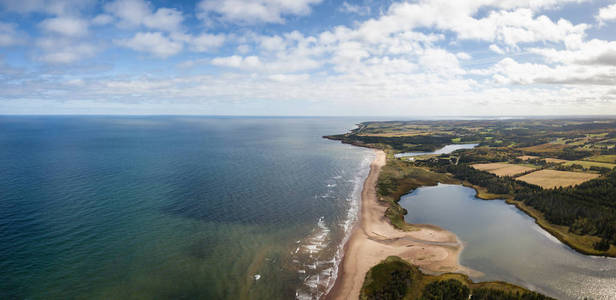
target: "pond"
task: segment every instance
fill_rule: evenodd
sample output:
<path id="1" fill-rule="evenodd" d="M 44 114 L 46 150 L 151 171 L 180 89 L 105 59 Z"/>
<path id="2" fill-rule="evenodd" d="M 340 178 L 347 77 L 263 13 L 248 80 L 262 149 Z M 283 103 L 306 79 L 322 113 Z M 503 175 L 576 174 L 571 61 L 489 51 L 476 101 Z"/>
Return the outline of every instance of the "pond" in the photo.
<path id="1" fill-rule="evenodd" d="M 448 154 L 461 149 L 471 149 L 477 146 L 479 144 L 452 144 L 444 146 L 444 147 L 433 152 L 412 152 L 400 153 L 393 155 L 397 158 L 406 157 L 410 157 L 424 155 L 435 155 Z"/>
<path id="2" fill-rule="evenodd" d="M 583 255 L 576 252 L 559 241 L 537 225 L 532 218 L 502 200 L 483 200 L 476 198 L 474 189 L 458 185 L 441 184 L 431 187 L 422 187 L 402 197 L 400 205 L 408 210 L 405 220 L 410 223 L 421 223 L 438 225 L 457 234 L 465 247 L 461 255 L 461 264 L 484 273 L 483 277 L 473 278 L 474 281 L 483 281 L 500 280 L 517 284 L 559 299 L 582 299 L 586 297 L 594 299 L 616 299 L 616 259 Z"/>

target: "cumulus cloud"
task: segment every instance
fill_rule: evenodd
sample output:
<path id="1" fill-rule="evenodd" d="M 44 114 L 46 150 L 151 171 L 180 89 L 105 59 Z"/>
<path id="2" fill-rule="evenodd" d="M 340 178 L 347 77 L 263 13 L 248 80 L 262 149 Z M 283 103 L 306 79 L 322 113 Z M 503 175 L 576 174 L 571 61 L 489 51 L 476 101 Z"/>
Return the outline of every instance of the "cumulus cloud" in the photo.
<path id="1" fill-rule="evenodd" d="M 561 65 L 553 67 L 541 64 L 531 63 L 520 63 L 510 58 L 505 58 L 492 67 L 490 73 L 495 74 L 494 79 L 503 84 L 521 84 L 525 85 L 538 83 L 543 84 L 568 84 L 591 85 L 607 85 L 611 86 L 616 84 L 616 75 L 613 68 L 609 67 L 592 67 L 573 65 Z"/>
<path id="2" fill-rule="evenodd" d="M 0 6 L 4 7 L 8 11 L 26 14 L 31 13 L 43 13 L 57 15 L 74 15 L 78 14 L 82 11 L 92 7 L 96 4 L 97 0 L 21 0 L 17 1 L 13 0 L 0 0 Z"/>
<path id="3" fill-rule="evenodd" d="M 105 14 L 99 14 L 92 19 L 92 24 L 95 25 L 101 26 L 102 25 L 106 25 L 112 22 L 114 18 L 109 15 Z"/>
<path id="4" fill-rule="evenodd" d="M 87 58 L 93 57 L 97 52 L 97 48 L 92 44 L 85 42 L 75 42 L 69 39 L 61 38 L 53 38 L 45 37 L 37 40 L 36 44 L 44 53 L 37 58 L 41 61 L 54 64 L 66 64 L 75 62 Z"/>
<path id="5" fill-rule="evenodd" d="M 214 49 L 218 48 L 224 44 L 226 37 L 224 34 L 211 34 L 204 33 L 190 38 L 190 47 L 192 51 L 199 52 L 205 52 Z"/>
<path id="6" fill-rule="evenodd" d="M 616 4 L 612 4 L 612 5 L 607 6 L 600 9 L 598 14 L 596 17 L 602 25 L 605 22 L 612 21 L 616 20 Z"/>
<path id="7" fill-rule="evenodd" d="M 152 29 L 171 32 L 178 31 L 181 29 L 184 18 L 182 13 L 178 10 L 170 8 L 159 8 L 155 11 L 152 10 L 149 3 L 142 0 L 116 0 L 105 5 L 105 11 L 117 17 L 120 21 L 120 26 L 130 27 L 131 26 L 143 26 Z"/>
<path id="8" fill-rule="evenodd" d="M 459 39 L 469 40 L 496 41 L 512 46 L 516 46 L 520 43 L 530 43 L 544 41 L 572 43 L 581 40 L 588 26 L 584 24 L 573 25 L 570 21 L 562 19 L 554 22 L 545 15 L 535 16 L 535 10 L 521 7 L 514 10 L 499 10 L 490 12 L 488 16 L 481 18 L 474 17 L 481 5 L 473 1 L 457 1 L 453 2 L 431 1 L 426 1 L 418 3 L 409 3 L 405 2 L 392 4 L 388 10 L 388 13 L 376 19 L 367 20 L 358 30 L 369 40 L 377 40 L 381 37 L 418 28 L 432 28 L 456 33 Z M 518 7 L 506 1 L 494 3 L 493 6 Z"/>
<path id="9" fill-rule="evenodd" d="M 284 16 L 300 16 L 309 14 L 311 11 L 311 6 L 319 3 L 323 0 L 203 0 L 197 6 L 198 16 L 202 19 L 207 20 L 213 17 L 218 18 L 226 22 L 246 24 L 263 23 L 284 23 Z"/>
<path id="10" fill-rule="evenodd" d="M 138 32 L 131 38 L 117 41 L 117 44 L 137 51 L 148 52 L 158 57 L 165 58 L 178 53 L 183 49 L 183 43 L 175 41 L 167 37 L 160 32 Z"/>
<path id="11" fill-rule="evenodd" d="M 355 14 L 362 16 L 365 16 L 370 14 L 372 9 L 368 6 L 364 6 L 351 4 L 345 1 L 341 6 L 339 9 L 341 12 Z"/>
<path id="12" fill-rule="evenodd" d="M 44 15 L 39 28 L 44 35 L 34 39 L 40 52 L 33 53 L 39 60 L 50 63 L 70 63 L 95 56 L 99 51 L 88 33 L 97 31 L 104 24 L 115 24 L 122 38 L 114 39 L 114 45 L 124 47 L 163 59 L 176 55 L 179 61 L 159 61 L 161 67 L 172 63 L 181 68 L 207 64 L 207 74 L 197 69 L 167 77 L 163 75 L 143 76 L 128 73 L 112 78 L 91 76 L 85 80 L 60 78 L 47 80 L 44 84 L 26 83 L 20 86 L 0 82 L 0 98 L 34 95 L 47 99 L 46 91 L 53 87 L 67 99 L 121 99 L 127 103 L 136 99 L 165 99 L 193 104 L 197 101 L 223 103 L 229 101 L 246 103 L 256 99 L 266 101 L 300 100 L 323 101 L 326 107 L 356 108 L 364 113 L 374 112 L 399 114 L 406 110 L 419 113 L 437 109 L 442 112 L 482 114 L 498 112 L 504 108 L 511 113 L 541 112 L 554 113 L 578 107 L 580 103 L 589 103 L 584 109 L 616 108 L 616 97 L 613 87 L 616 83 L 616 41 L 587 38 L 594 33 L 588 24 L 572 22 L 559 16 L 558 8 L 578 0 L 512 0 L 452 1 L 426 0 L 394 3 L 377 15 L 345 25 L 331 24 L 321 31 L 302 32 L 301 25 L 289 33 L 284 26 L 267 26 L 268 30 L 250 30 L 239 25 L 288 22 L 289 17 L 307 15 L 320 0 L 287 1 L 283 0 L 205 0 L 198 3 L 197 13 L 203 22 L 226 22 L 211 32 L 201 32 L 202 26 L 191 28 L 191 22 L 184 22 L 188 15 L 175 8 L 155 7 L 153 3 L 140 0 L 116 0 L 103 5 L 103 11 L 96 11 L 84 32 L 65 20 L 89 20 L 77 14 Z M 0 22 L 0 46 L 15 44 L 17 26 Z M 363 14 L 361 6 L 343 2 L 338 9 L 344 13 Z M 597 19 L 608 23 L 610 14 L 600 13 L 609 7 L 598 11 Z M 594 22 L 594 16 L 587 16 L 586 22 Z M 465 107 L 474 107 L 473 111 L 464 111 Z M 477 105 L 454 105 L 458 103 Z"/>
<path id="13" fill-rule="evenodd" d="M 555 63 L 570 64 L 595 65 L 603 65 L 616 66 L 616 41 L 608 41 L 594 39 L 583 43 L 575 49 L 570 49 L 558 50 L 551 48 L 530 48 L 529 51 L 543 56 L 549 62 Z"/>
<path id="14" fill-rule="evenodd" d="M 257 56 L 249 56 L 245 57 L 234 55 L 233 56 L 223 57 L 218 57 L 211 60 L 211 64 L 218 66 L 238 68 L 246 69 L 250 69 L 258 67 L 262 64 Z"/>
<path id="15" fill-rule="evenodd" d="M 22 43 L 22 39 L 19 35 L 17 30 L 17 26 L 15 24 L 0 22 L 0 47 L 4 47 L 16 45 Z"/>
<path id="16" fill-rule="evenodd" d="M 494 44 L 491 44 L 489 47 L 490 50 L 498 54 L 502 54 L 501 55 L 505 53 L 500 47 Z"/>
<path id="17" fill-rule="evenodd" d="M 78 37 L 86 35 L 88 31 L 88 23 L 84 20 L 78 18 L 70 17 L 57 17 L 43 20 L 40 24 L 41 28 L 46 31 L 72 37 Z"/>

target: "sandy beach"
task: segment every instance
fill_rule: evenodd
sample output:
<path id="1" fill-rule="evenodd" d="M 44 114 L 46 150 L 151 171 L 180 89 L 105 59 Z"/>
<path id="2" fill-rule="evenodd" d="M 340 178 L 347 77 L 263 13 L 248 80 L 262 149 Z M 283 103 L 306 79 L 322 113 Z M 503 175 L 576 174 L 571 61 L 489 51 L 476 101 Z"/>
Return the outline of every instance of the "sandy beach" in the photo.
<path id="1" fill-rule="evenodd" d="M 338 280 L 326 298 L 331 299 L 358 299 L 365 275 L 370 268 L 389 256 L 398 256 L 420 267 L 426 273 L 456 272 L 476 276 L 481 274 L 459 265 L 459 255 L 463 247 L 455 234 L 433 225 L 415 225 L 419 230 L 407 232 L 395 229 L 384 215 L 387 208 L 386 204 L 378 201 L 376 193 L 376 184 L 381 168 L 386 164 L 386 157 L 385 152 L 378 150 L 374 160 L 371 164 L 369 174 L 364 184 L 361 197 L 361 210 L 359 220 L 354 229 L 349 240 L 345 246 L 345 254 L 339 270 Z"/>

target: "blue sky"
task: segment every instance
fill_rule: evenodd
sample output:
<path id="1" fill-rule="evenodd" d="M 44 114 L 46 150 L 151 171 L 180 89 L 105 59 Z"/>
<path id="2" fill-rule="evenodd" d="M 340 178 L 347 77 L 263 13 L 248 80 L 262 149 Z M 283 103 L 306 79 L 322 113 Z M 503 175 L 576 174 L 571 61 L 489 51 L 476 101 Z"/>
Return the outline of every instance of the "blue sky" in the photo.
<path id="1" fill-rule="evenodd" d="M 133 0 L 98 1 L 94 0 L 0 0 L 0 114 L 196 114 L 219 115 L 379 115 L 387 116 L 450 115 L 559 115 L 616 113 L 616 1 L 558 0 L 434 0 L 412 1 L 251 0 L 156 1 Z"/>

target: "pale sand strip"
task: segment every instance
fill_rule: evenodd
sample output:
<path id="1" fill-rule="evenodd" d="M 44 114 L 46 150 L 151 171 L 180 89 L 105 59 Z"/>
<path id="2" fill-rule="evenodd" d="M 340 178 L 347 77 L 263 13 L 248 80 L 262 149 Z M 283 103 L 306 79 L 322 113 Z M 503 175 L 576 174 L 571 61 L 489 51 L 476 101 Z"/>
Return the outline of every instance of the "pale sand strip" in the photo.
<path id="1" fill-rule="evenodd" d="M 387 208 L 385 204 L 378 202 L 376 195 L 376 185 L 381 167 L 385 165 L 387 155 L 382 151 L 377 151 L 376 156 L 370 167 L 370 171 L 362 189 L 360 218 L 345 248 L 345 255 L 341 264 L 338 279 L 327 297 L 329 299 L 358 299 L 365 275 L 370 268 L 389 256 L 396 255 L 420 267 L 426 273 L 454 272 L 464 273 L 473 276 L 478 276 L 482 274 L 459 265 L 459 255 L 463 247 L 455 234 L 433 225 L 415 225 L 420 229 L 416 231 L 406 232 L 395 229 L 384 215 Z"/>

